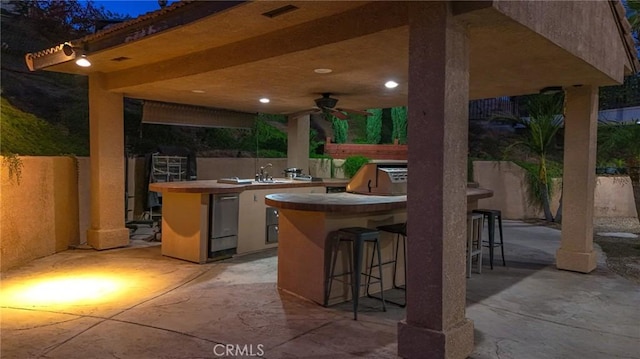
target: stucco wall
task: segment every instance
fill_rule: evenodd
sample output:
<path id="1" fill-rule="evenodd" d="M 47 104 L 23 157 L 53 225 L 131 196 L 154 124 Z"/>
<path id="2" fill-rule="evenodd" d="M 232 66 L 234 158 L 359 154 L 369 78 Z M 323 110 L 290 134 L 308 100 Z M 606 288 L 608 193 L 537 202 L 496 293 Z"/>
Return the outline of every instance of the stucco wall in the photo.
<path id="1" fill-rule="evenodd" d="M 492 208 L 501 210 L 504 218 L 509 219 L 539 218 L 543 217 L 542 211 L 529 203 L 528 199 L 525 170 L 519 166 L 509 161 L 475 161 L 473 164 L 473 175 L 474 181 L 478 183 L 480 187 L 487 188 L 494 191 L 493 197 L 479 200 L 478 206 L 481 208 Z M 552 205 L 554 213 L 557 208 L 557 203 Z"/>
<path id="2" fill-rule="evenodd" d="M 494 197 L 480 200 L 478 206 L 482 208 L 491 208 L 500 209 L 505 219 L 517 219 L 544 218 L 543 212 L 529 203 L 526 189 L 525 170 L 510 161 L 474 161 L 473 166 L 473 174 L 474 180 L 481 187 L 490 189 L 494 191 Z M 602 177 L 597 177 L 594 202 L 594 218 L 633 218 L 637 217 L 630 177 Z M 560 194 L 560 180 L 556 180 L 554 184 L 554 193 L 551 203 L 552 211 L 554 215 L 558 207 Z"/>
<path id="3" fill-rule="evenodd" d="M 595 202 L 594 217 L 607 217 L 605 218 L 619 217 L 628 218 L 637 216 L 631 179 L 627 176 L 619 176 L 611 177 L 599 176 L 596 180 L 596 184 L 594 202 Z"/>
<path id="4" fill-rule="evenodd" d="M 90 161 L 89 157 L 78 157 L 78 187 L 79 219 L 78 217 L 79 225 L 79 244 L 87 244 L 87 231 L 90 227 L 91 220 L 90 215 Z"/>
<path id="5" fill-rule="evenodd" d="M 68 157 L 19 157 L 22 162 L 21 179 L 19 184 L 15 178 L 9 178 L 6 162 L 3 157 L 0 191 L 0 269 L 3 270 L 26 263 L 34 259 L 67 249 L 70 244 L 77 244 L 80 240 L 78 224 L 79 209 L 78 200 L 78 169 L 75 159 Z"/>

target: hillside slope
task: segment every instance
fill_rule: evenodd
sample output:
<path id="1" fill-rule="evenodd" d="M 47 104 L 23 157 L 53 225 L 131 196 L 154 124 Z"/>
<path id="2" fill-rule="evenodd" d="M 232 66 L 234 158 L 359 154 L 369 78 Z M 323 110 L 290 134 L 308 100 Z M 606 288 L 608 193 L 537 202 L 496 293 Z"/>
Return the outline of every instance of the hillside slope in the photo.
<path id="1" fill-rule="evenodd" d="M 71 154 L 82 156 L 87 155 L 86 147 L 81 139 L 39 118 L 32 114 L 26 113 L 18 109 L 9 103 L 6 99 L 2 98 L 0 105 L 0 153 L 5 154 L 32 155 L 48 155 Z"/>

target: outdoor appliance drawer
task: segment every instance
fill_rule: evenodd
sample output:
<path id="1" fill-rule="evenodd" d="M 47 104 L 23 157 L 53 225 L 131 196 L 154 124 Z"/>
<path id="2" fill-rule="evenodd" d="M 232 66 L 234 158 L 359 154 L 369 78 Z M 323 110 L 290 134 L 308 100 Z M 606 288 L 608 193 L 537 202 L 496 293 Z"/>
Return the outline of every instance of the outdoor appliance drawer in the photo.
<path id="1" fill-rule="evenodd" d="M 278 243 L 278 232 L 279 216 L 278 209 L 273 207 L 266 207 L 266 224 L 265 243 Z"/>
<path id="2" fill-rule="evenodd" d="M 239 199 L 239 194 L 219 194 L 217 195 L 211 195 L 210 208 L 209 235 L 209 258 L 218 257 L 222 255 L 230 255 L 234 254 L 237 247 L 238 237 Z"/>

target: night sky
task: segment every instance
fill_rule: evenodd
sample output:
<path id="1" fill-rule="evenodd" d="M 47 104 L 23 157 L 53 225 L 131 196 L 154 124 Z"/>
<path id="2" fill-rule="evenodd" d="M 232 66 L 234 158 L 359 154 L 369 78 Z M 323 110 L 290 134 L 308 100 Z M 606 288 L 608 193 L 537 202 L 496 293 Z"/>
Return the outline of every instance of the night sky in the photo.
<path id="1" fill-rule="evenodd" d="M 123 15 L 129 15 L 133 18 L 151 11 L 159 10 L 160 8 L 157 0 L 136 0 L 132 1 L 126 0 L 104 0 L 100 1 L 94 1 L 94 4 L 98 6 L 102 6 L 109 11 Z M 175 1 L 177 0 L 170 0 L 169 5 Z"/>

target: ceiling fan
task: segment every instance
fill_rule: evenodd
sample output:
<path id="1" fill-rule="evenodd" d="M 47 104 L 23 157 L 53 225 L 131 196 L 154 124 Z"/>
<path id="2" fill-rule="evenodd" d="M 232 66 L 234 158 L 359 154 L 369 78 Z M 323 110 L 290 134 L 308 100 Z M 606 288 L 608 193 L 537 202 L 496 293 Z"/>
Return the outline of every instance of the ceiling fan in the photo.
<path id="1" fill-rule="evenodd" d="M 344 120 L 348 118 L 347 113 L 362 115 L 367 116 L 372 114 L 370 112 L 343 108 L 336 108 L 335 106 L 337 105 L 338 99 L 331 97 L 331 93 L 322 93 L 322 97 L 314 100 L 316 105 L 314 108 L 289 115 L 294 117 L 312 113 L 322 112 L 326 114 L 330 114 L 340 119 Z"/>

